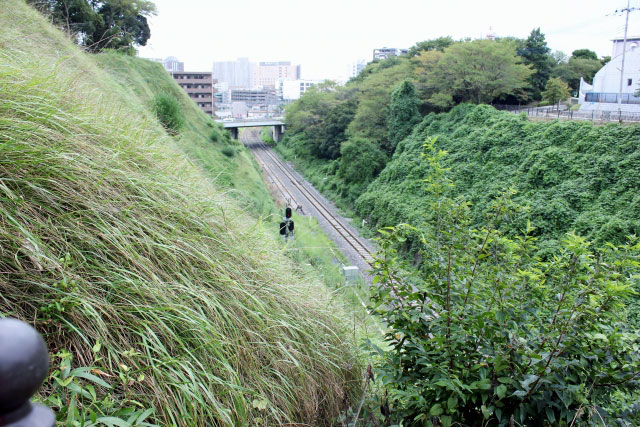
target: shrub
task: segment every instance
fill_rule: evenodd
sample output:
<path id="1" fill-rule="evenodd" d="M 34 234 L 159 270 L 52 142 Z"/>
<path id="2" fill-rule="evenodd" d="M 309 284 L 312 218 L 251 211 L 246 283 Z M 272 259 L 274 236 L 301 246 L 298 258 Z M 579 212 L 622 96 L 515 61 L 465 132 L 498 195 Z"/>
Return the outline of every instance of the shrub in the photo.
<path id="1" fill-rule="evenodd" d="M 370 182 L 383 169 L 386 162 L 386 157 L 382 150 L 365 138 L 357 137 L 353 137 L 341 145 L 341 159 L 338 174 L 351 184 L 362 184 Z"/>
<path id="2" fill-rule="evenodd" d="M 153 110 L 159 120 L 168 132 L 175 133 L 180 131 L 183 126 L 185 121 L 185 117 L 177 100 L 169 94 L 159 94 L 154 97 L 153 104 Z"/>
<path id="3" fill-rule="evenodd" d="M 230 147 L 224 147 L 222 150 L 222 152 L 225 156 L 230 157 L 231 157 L 235 156 L 236 152 L 234 148 Z"/>
<path id="4" fill-rule="evenodd" d="M 620 247 L 593 248 L 588 241 L 572 233 L 566 235 L 552 256 L 542 260 L 536 256 L 536 239 L 531 236 L 532 226 L 528 224 L 522 236 L 508 238 L 500 232 L 501 224 L 518 212 L 510 190 L 494 200 L 483 227 L 470 228 L 469 204 L 462 198 L 450 198 L 452 184 L 440 162 L 445 153 L 435 151 L 432 140 L 428 142 L 427 160 L 433 172 L 426 180 L 427 190 L 433 197 L 425 227 L 417 228 L 406 225 L 384 230 L 381 242 L 382 254 L 377 261 L 377 280 L 380 284 L 373 297 L 375 311 L 391 327 L 387 337 L 389 351 L 378 350 L 385 358 L 379 376 L 388 389 L 394 415 L 408 425 L 561 425 L 589 423 L 594 420 L 619 418 L 623 425 L 637 422 L 637 416 L 623 398 L 638 390 L 637 376 L 640 368 L 639 334 L 627 326 L 625 302 L 633 293 L 632 284 L 638 281 L 640 242 L 636 237 Z M 420 273 L 410 273 L 397 254 L 408 232 L 420 234 L 424 267 Z"/>
<path id="5" fill-rule="evenodd" d="M 223 138 L 220 133 L 219 131 L 214 129 L 215 130 L 212 130 L 209 136 L 209 140 L 214 143 L 216 143 L 221 142 L 221 141 Z"/>

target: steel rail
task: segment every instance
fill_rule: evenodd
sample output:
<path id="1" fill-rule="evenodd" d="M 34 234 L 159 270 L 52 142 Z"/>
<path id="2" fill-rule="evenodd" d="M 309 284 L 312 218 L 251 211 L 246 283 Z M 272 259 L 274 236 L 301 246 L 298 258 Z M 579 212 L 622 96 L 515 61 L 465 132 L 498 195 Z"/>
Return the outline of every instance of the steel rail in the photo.
<path id="1" fill-rule="evenodd" d="M 359 238 L 353 233 L 334 215 L 330 211 L 324 207 L 322 202 L 315 197 L 306 187 L 303 183 L 299 180 L 289 171 L 289 167 L 282 162 L 276 155 L 272 153 L 269 147 L 262 143 L 258 143 L 257 146 L 260 147 L 271 160 L 292 183 L 307 200 L 331 226 L 356 252 L 367 264 L 372 265 L 374 259 L 372 254 L 366 246 L 360 242 Z"/>

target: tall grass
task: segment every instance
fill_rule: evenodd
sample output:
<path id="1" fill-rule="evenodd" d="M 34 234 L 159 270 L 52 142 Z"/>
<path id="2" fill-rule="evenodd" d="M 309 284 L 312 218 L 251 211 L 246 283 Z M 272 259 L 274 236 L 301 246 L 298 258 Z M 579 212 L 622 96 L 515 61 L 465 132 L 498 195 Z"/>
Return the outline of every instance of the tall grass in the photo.
<path id="1" fill-rule="evenodd" d="M 353 388 L 359 385 L 358 363 L 347 335 L 320 284 L 291 265 L 260 223 L 249 217 L 210 181 L 202 166 L 188 162 L 149 111 L 43 20 L 20 1 L 8 0 L 0 12 L 0 193 L 0 315 L 26 319 L 44 334 L 52 354 L 65 350 L 72 352 L 75 366 L 92 366 L 114 389 L 98 388 L 98 395 L 110 393 L 118 398 L 117 404 L 155 408 L 154 422 L 165 425 L 269 425 L 299 422 L 314 425 L 330 424 Z M 44 395 L 54 386 L 47 382 Z"/>

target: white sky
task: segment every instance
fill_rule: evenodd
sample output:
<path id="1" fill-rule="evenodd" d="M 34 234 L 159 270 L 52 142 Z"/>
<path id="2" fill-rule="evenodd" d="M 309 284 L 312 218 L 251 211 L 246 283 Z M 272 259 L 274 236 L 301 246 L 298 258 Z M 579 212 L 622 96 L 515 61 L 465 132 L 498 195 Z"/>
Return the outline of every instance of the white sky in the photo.
<path id="1" fill-rule="evenodd" d="M 247 57 L 252 61 L 291 61 L 302 66 L 302 77 L 306 79 L 345 78 L 351 63 L 358 59 L 371 60 L 372 50 L 378 47 L 410 47 L 419 41 L 449 35 L 456 39 L 467 37 L 476 38 L 486 35 L 491 27 L 496 35 L 526 38 L 533 28 L 540 27 L 550 48 L 570 54 L 574 49 L 589 48 L 601 56 L 611 54 L 611 38 L 623 36 L 624 15 L 613 15 L 614 10 L 626 7 L 626 0 L 336 0 L 313 1 L 307 0 L 155 0 L 159 15 L 150 18 L 151 37 L 146 46 L 140 48 L 140 56 L 159 58 L 174 56 L 185 63 L 185 71 L 210 70 L 214 61 L 234 60 L 239 57 Z M 629 35 L 640 35 L 640 10 L 630 14 Z M 640 0 L 631 0 L 631 7 L 640 7 Z"/>

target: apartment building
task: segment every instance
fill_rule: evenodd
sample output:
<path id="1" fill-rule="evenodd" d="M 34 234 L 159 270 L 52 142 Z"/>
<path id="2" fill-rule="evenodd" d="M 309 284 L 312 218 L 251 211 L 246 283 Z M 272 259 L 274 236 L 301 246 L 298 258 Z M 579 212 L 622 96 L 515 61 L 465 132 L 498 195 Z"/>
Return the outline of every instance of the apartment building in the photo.
<path id="1" fill-rule="evenodd" d="M 257 66 L 253 69 L 252 87 L 275 88 L 278 81 L 283 80 L 299 80 L 301 71 L 299 65 L 292 65 L 290 61 L 280 61 L 278 62 L 259 62 Z"/>
<path id="2" fill-rule="evenodd" d="M 259 105 L 278 104 L 278 99 L 274 90 L 263 90 L 241 89 L 233 89 L 231 92 L 231 102 L 245 102 L 247 106 Z"/>
<path id="3" fill-rule="evenodd" d="M 173 72 L 172 74 L 177 83 L 202 110 L 210 116 L 214 116 L 216 98 L 215 97 L 216 92 L 214 86 L 216 82 L 212 77 L 212 72 Z"/>
<path id="4" fill-rule="evenodd" d="M 402 56 L 408 54 L 408 49 L 394 48 L 388 48 L 384 47 L 384 48 L 373 49 L 373 60 L 379 60 L 386 59 L 392 56 Z"/>

